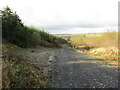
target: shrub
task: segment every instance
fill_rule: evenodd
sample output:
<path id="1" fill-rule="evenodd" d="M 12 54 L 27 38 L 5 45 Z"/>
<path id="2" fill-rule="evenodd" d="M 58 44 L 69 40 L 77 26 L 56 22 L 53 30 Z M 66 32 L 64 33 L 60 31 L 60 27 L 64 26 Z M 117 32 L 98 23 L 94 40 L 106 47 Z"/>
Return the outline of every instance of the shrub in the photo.
<path id="1" fill-rule="evenodd" d="M 46 46 L 48 46 L 43 44 L 46 44 L 42 42 L 51 43 L 52 43 L 51 45 L 55 46 L 59 46 L 57 45 L 62 43 L 59 41 L 63 41 L 63 39 L 61 38 L 48 33 L 49 32 L 42 31 L 44 30 L 37 29 L 37 28 L 24 25 L 19 18 L 19 16 L 15 13 L 17 12 L 12 12 L 12 10 L 8 7 L 7 7 L 5 8 L 2 10 L 1 9 L 1 13 L 0 17 L 2 17 L 2 32 L 3 40 L 4 40 L 9 43 L 11 43 L 24 48 L 40 45 Z M 54 44 L 56 45 L 53 45 Z"/>

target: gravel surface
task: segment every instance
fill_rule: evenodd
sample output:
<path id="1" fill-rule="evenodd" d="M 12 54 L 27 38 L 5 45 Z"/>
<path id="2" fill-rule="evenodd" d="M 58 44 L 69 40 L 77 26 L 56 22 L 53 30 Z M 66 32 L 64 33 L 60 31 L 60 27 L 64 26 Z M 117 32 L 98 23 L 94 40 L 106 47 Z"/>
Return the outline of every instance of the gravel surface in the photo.
<path id="1" fill-rule="evenodd" d="M 118 71 L 114 68 L 109 67 L 105 66 L 101 66 L 101 65 L 95 62 L 100 61 L 102 60 L 98 59 L 94 59 L 87 56 L 83 54 L 77 53 L 67 48 L 64 48 L 60 49 L 56 49 L 54 52 L 54 64 L 52 72 L 51 71 L 52 78 L 50 82 L 51 85 L 56 88 L 118 88 Z"/>
<path id="2" fill-rule="evenodd" d="M 62 47 L 64 48 L 56 49 L 35 49 L 31 50 L 31 49 L 22 50 L 18 52 L 19 51 L 13 51 L 17 54 L 22 56 L 20 57 L 26 58 L 30 58 L 30 62 L 36 65 L 39 68 L 44 70 L 41 71 L 47 74 L 50 73 L 51 75 L 50 85 L 55 88 L 117 88 L 118 86 L 118 70 L 117 72 L 116 68 L 108 67 L 104 65 L 102 66 L 98 63 L 96 62 L 101 61 L 101 59 L 97 59 L 91 58 L 83 54 L 78 53 L 69 49 L 69 47 L 65 46 Z"/>

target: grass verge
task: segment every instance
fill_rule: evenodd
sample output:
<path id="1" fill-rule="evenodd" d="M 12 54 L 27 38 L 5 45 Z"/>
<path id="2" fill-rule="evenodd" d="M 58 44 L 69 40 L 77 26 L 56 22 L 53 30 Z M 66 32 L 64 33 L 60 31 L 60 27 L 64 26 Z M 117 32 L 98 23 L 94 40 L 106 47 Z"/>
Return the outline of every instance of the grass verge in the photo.
<path id="1" fill-rule="evenodd" d="M 98 61 L 99 64 L 106 64 L 112 66 L 116 68 L 118 68 L 118 50 L 113 47 L 110 48 L 110 47 L 106 48 L 95 48 L 87 50 L 81 49 L 83 50 L 76 50 L 77 52 L 86 54 L 94 58 L 100 59 L 104 59 L 102 61 Z"/>
<path id="2" fill-rule="evenodd" d="M 2 53 L 3 57 L 2 55 L 3 64 L 2 62 L 3 66 L 3 72 L 2 70 L 3 76 L 2 74 L 3 78 L 2 83 L 3 88 L 46 88 L 51 87 L 48 85 L 49 77 L 49 76 L 42 73 L 39 69 L 35 64 L 33 60 L 32 63 L 29 59 L 21 57 L 21 56 L 14 54 L 10 53 L 9 55 L 9 51 L 13 49 L 22 50 L 22 48 L 20 48 L 14 45 L 10 45 L 6 44 L 4 45 L 3 46 L 3 50 L 2 48 L 3 54 Z"/>

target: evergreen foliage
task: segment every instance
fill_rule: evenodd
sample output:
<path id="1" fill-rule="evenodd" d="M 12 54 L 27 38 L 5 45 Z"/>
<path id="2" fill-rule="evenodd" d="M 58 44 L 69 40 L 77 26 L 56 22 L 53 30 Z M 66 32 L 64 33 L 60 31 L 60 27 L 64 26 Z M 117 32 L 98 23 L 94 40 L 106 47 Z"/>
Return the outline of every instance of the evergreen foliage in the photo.
<path id="1" fill-rule="evenodd" d="M 24 25 L 19 17 L 16 13 L 17 12 L 13 12 L 8 6 L 2 10 L 0 10 L 0 17 L 2 17 L 2 29 L 3 43 L 4 41 L 4 40 L 9 43 L 11 43 L 24 48 L 34 46 L 40 45 L 47 46 L 58 46 L 58 44 L 65 43 L 67 42 L 63 39 L 59 37 L 53 35 L 41 30 L 37 29 L 37 28 Z"/>

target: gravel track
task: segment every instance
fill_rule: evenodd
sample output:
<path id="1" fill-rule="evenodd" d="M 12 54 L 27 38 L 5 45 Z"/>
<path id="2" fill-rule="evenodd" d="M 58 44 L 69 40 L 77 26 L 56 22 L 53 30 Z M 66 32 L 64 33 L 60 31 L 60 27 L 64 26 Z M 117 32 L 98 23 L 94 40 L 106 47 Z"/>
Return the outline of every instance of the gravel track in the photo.
<path id="1" fill-rule="evenodd" d="M 51 75 L 50 85 L 55 88 L 118 88 L 118 70 L 115 69 L 117 68 L 108 67 L 104 65 L 102 66 L 98 63 L 97 62 L 97 61 L 101 61 L 101 59 L 97 59 L 91 58 L 86 55 L 78 53 L 69 49 L 69 47 L 65 46 L 62 47 L 64 48 L 54 49 L 34 49 L 34 52 L 30 52 L 32 51 L 31 49 L 19 51 L 20 52 L 16 51 L 14 52 L 18 54 L 19 55 L 21 55 L 21 57 L 30 58 L 30 61 L 38 67 L 43 68 L 43 71 L 41 71 L 46 73 L 46 74 L 50 73 Z"/>
<path id="2" fill-rule="evenodd" d="M 61 49 L 57 49 L 53 52 L 55 53 L 54 58 L 54 64 L 52 74 L 51 72 L 52 76 L 51 85 L 56 88 L 118 88 L 118 71 L 114 68 L 109 67 L 105 66 L 101 66 L 101 65 L 95 62 L 100 61 L 102 60 L 98 59 L 91 58 L 83 54 L 77 53 L 67 48 L 63 48 Z"/>

